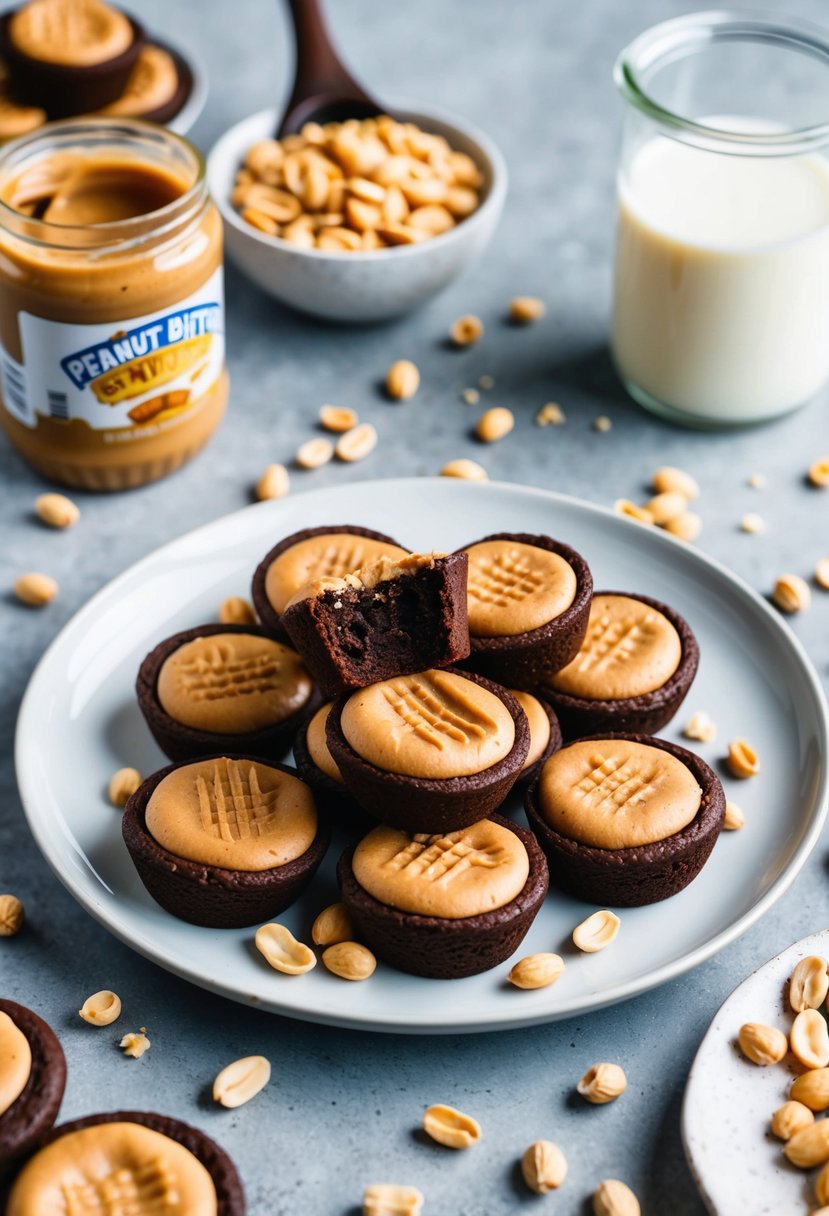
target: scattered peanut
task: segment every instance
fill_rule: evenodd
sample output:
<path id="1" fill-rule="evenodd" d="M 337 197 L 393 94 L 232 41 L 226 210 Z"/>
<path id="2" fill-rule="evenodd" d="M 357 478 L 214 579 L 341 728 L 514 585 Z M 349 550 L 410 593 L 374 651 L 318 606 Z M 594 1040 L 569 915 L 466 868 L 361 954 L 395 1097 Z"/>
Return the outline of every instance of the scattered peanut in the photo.
<path id="1" fill-rule="evenodd" d="M 462 399 L 465 404 L 472 405 L 478 404 L 480 400 L 480 394 L 478 390 L 474 388 L 465 388 L 461 394 Z"/>
<path id="2" fill-rule="evenodd" d="M 488 475 L 485 469 L 476 462 L 465 458 L 461 458 L 445 464 L 441 470 L 441 476 L 478 481 L 489 481 Z"/>
<path id="3" fill-rule="evenodd" d="M 551 1141 L 539 1140 L 530 1145 L 525 1151 L 521 1160 L 522 1175 L 528 1188 L 535 1194 L 545 1194 L 560 1187 L 564 1181 L 567 1173 L 567 1161 L 561 1149 Z"/>
<path id="4" fill-rule="evenodd" d="M 420 1216 L 424 1201 L 422 1193 L 416 1187 L 394 1184 L 373 1184 L 364 1191 L 362 1212 L 364 1216 Z"/>
<path id="5" fill-rule="evenodd" d="M 289 493 L 290 485 L 289 473 L 284 465 L 274 463 L 267 466 L 256 485 L 256 496 L 259 501 L 276 500 L 285 497 Z"/>
<path id="6" fill-rule="evenodd" d="M 307 973 L 316 965 L 316 957 L 309 947 L 296 939 L 287 927 L 278 923 L 271 923 L 258 927 L 255 936 L 255 946 L 272 968 L 284 974 L 294 975 Z"/>
<path id="7" fill-rule="evenodd" d="M 825 456 L 814 461 L 811 465 L 808 471 L 808 480 L 815 488 L 825 488 L 829 487 L 829 456 Z"/>
<path id="8" fill-rule="evenodd" d="M 479 419 L 475 429 L 476 438 L 482 442 L 489 443 L 497 442 L 506 436 L 513 429 L 515 422 L 514 416 L 510 410 L 504 407 L 494 407 L 487 410 Z"/>
<path id="9" fill-rule="evenodd" d="M 516 324 L 530 324 L 542 318 L 546 311 L 546 304 L 540 298 L 527 296 L 519 296 L 512 299 L 509 305 L 509 319 Z"/>
<path id="10" fill-rule="evenodd" d="M 267 1084 L 271 1075 L 271 1065 L 267 1058 L 260 1056 L 252 1056 L 239 1059 L 229 1064 L 219 1072 L 214 1081 L 212 1089 L 213 1100 L 230 1110 L 246 1103 L 259 1093 Z"/>
<path id="11" fill-rule="evenodd" d="M 665 526 L 666 531 L 680 539 L 690 542 L 697 538 L 702 528 L 702 521 L 699 515 L 691 511 L 687 511 L 682 514 L 671 519 Z"/>
<path id="12" fill-rule="evenodd" d="M 612 422 L 610 418 L 602 415 L 595 418 L 592 424 L 593 430 L 600 433 L 605 433 L 612 429 Z"/>
<path id="13" fill-rule="evenodd" d="M 481 1139 L 482 1133 L 480 1125 L 474 1118 L 447 1105 L 438 1104 L 428 1107 L 423 1116 L 423 1128 L 432 1139 L 449 1148 L 460 1149 L 471 1147 Z"/>
<path id="14" fill-rule="evenodd" d="M 558 954 L 543 952 L 523 957 L 511 969 L 508 975 L 509 982 L 520 989 L 537 989 L 549 986 L 556 982 L 562 975 L 565 967 L 564 962 Z"/>
<path id="15" fill-rule="evenodd" d="M 791 1028 L 789 1038 L 791 1050 L 800 1063 L 810 1069 L 825 1068 L 829 1063 L 829 1029 L 823 1015 L 816 1008 L 807 1008 L 797 1014 Z"/>
<path id="16" fill-rule="evenodd" d="M 22 903 L 15 895 L 8 893 L 0 894 L 0 937 L 11 937 L 19 933 L 23 925 L 25 917 L 25 911 Z"/>
<path id="17" fill-rule="evenodd" d="M 738 779 L 747 779 L 756 775 L 759 771 L 759 760 L 756 752 L 745 739 L 739 738 L 728 744 L 727 764 L 732 776 Z"/>
<path id="18" fill-rule="evenodd" d="M 597 1105 L 609 1103 L 619 1097 L 627 1087 L 627 1080 L 624 1070 L 618 1065 L 611 1063 L 598 1063 L 590 1068 L 577 1084 L 577 1092 L 589 1102 Z"/>
<path id="19" fill-rule="evenodd" d="M 359 420 L 357 412 L 349 407 L 326 404 L 320 408 L 319 417 L 320 425 L 327 431 L 335 433 L 343 433 L 354 428 L 358 424 Z"/>
<path id="20" fill-rule="evenodd" d="M 222 601 L 219 610 L 219 622 L 223 624 L 239 624 L 244 625 L 255 624 L 256 618 L 253 607 L 244 597 L 232 596 Z"/>
<path id="21" fill-rule="evenodd" d="M 683 736 L 688 739 L 703 742 L 710 742 L 716 737 L 716 725 L 706 711 L 696 711 L 682 731 Z"/>
<path id="22" fill-rule="evenodd" d="M 143 779 L 140 773 L 135 768 L 125 767 L 117 771 L 112 777 L 109 783 L 108 790 L 109 799 L 113 805 L 119 808 L 123 808 L 130 797 L 134 794 L 141 784 Z"/>
<path id="23" fill-rule="evenodd" d="M 560 406 L 557 403 L 552 402 L 544 404 L 537 413 L 535 421 L 537 425 L 543 427 L 554 425 L 560 425 L 564 424 L 566 420 L 566 416 Z"/>
<path id="24" fill-rule="evenodd" d="M 829 557 L 824 557 L 817 562 L 814 577 L 817 584 L 822 590 L 829 590 Z"/>
<path id="25" fill-rule="evenodd" d="M 343 903 L 335 903 L 325 908 L 316 918 L 311 929 L 312 940 L 316 946 L 327 947 L 351 940 L 355 937 L 354 927 L 350 916 Z"/>
<path id="26" fill-rule="evenodd" d="M 804 1127 L 793 1135 L 784 1146 L 784 1153 L 792 1164 L 800 1168 L 810 1169 L 829 1161 L 829 1120 L 821 1120 Z"/>
<path id="27" fill-rule="evenodd" d="M 484 374 L 479 377 L 478 382 L 479 388 L 485 391 L 491 390 L 494 386 L 495 382 L 493 377 L 488 374 Z"/>
<path id="28" fill-rule="evenodd" d="M 759 490 L 765 489 L 767 485 L 767 479 L 763 473 L 756 472 L 747 477 L 747 485 L 751 488 Z"/>
<path id="29" fill-rule="evenodd" d="M 628 499 L 620 498 L 615 501 L 613 509 L 615 513 L 643 524 L 652 525 L 654 521 L 652 514 L 646 507 L 641 507 Z"/>
<path id="30" fill-rule="evenodd" d="M 788 1042 L 786 1036 L 781 1030 L 758 1023 L 746 1023 L 740 1029 L 738 1037 L 739 1046 L 744 1056 L 751 1062 L 761 1066 L 765 1066 L 777 1063 L 784 1058 L 788 1049 Z"/>
<path id="31" fill-rule="evenodd" d="M 676 491 L 663 491 L 650 499 L 646 506 L 652 517 L 654 523 L 659 526 L 663 526 L 673 519 L 681 515 L 687 511 L 688 500 L 683 495 Z"/>
<path id="32" fill-rule="evenodd" d="M 815 955 L 803 958 L 796 966 L 791 976 L 789 986 L 789 1001 L 792 1009 L 797 1013 L 810 1009 L 819 1009 L 829 993 L 829 964 L 826 959 Z"/>
<path id="33" fill-rule="evenodd" d="M 378 438 L 376 430 L 370 423 L 362 423 L 341 436 L 336 445 L 335 451 L 337 458 L 341 461 L 349 463 L 360 461 L 369 455 L 377 445 Z"/>
<path id="34" fill-rule="evenodd" d="M 387 373 L 386 380 L 386 389 L 389 396 L 395 400 L 409 400 L 416 394 L 420 383 L 420 371 L 412 361 L 403 359 L 392 364 Z"/>
<path id="35" fill-rule="evenodd" d="M 798 1131 L 814 1122 L 814 1115 L 810 1109 L 800 1101 L 789 1100 L 774 1112 L 771 1121 L 771 1130 L 773 1135 L 782 1140 L 787 1141 Z"/>
<path id="36" fill-rule="evenodd" d="M 750 534 L 759 534 L 765 531 L 765 523 L 762 517 L 757 513 L 751 512 L 743 515 L 740 525 L 741 531 Z"/>
<path id="37" fill-rule="evenodd" d="M 604 1180 L 594 1193 L 592 1201 L 594 1216 L 641 1216 L 640 1205 L 635 1195 L 626 1184 L 617 1180 Z"/>
<path id="38" fill-rule="evenodd" d="M 788 615 L 800 612 L 808 608 L 811 602 L 811 591 L 805 580 L 798 575 L 790 574 L 783 574 L 776 580 L 772 594 L 773 603 Z"/>
<path id="39" fill-rule="evenodd" d="M 467 314 L 460 317 L 450 326 L 450 337 L 453 343 L 458 346 L 467 346 L 476 343 L 484 334 L 484 325 L 476 315 Z"/>
<path id="40" fill-rule="evenodd" d="M 829 1109 L 829 1068 L 822 1067 L 807 1071 L 795 1079 L 791 1087 L 790 1098 L 814 1112 L 821 1112 Z"/>
<path id="41" fill-rule="evenodd" d="M 40 521 L 50 527 L 58 529 L 65 529 L 75 524 L 79 518 L 80 511 L 77 505 L 65 495 L 57 493 L 47 493 L 39 496 L 35 502 L 35 512 Z"/>
<path id="42" fill-rule="evenodd" d="M 817 1200 L 822 1206 L 821 1211 L 826 1212 L 826 1205 L 829 1205 L 829 1166 L 824 1166 L 821 1170 L 815 1182 L 815 1196 Z M 819 1216 L 819 1213 L 813 1215 Z"/>
<path id="43" fill-rule="evenodd" d="M 41 607 L 51 602 L 56 596 L 59 590 L 57 582 L 46 574 L 35 572 L 30 572 L 19 576 L 14 582 L 13 589 L 16 598 L 22 603 L 32 607 Z"/>
<path id="44" fill-rule="evenodd" d="M 617 935 L 621 924 L 619 917 L 609 910 L 599 910 L 588 917 L 573 930 L 572 939 L 577 948 L 586 953 L 593 953 L 603 949 L 611 943 Z"/>
<path id="45" fill-rule="evenodd" d="M 732 801 L 726 801 L 725 812 L 723 823 L 723 830 L 730 831 L 737 831 L 742 829 L 745 824 L 745 817 L 743 812 L 739 805 Z"/>
<path id="46" fill-rule="evenodd" d="M 130 1032 L 124 1035 L 120 1040 L 119 1045 L 123 1051 L 125 1056 L 136 1059 L 140 1059 L 151 1047 L 151 1042 L 144 1031 L 142 1030 L 138 1032 Z"/>
<path id="47" fill-rule="evenodd" d="M 692 501 L 698 498 L 700 494 L 700 488 L 696 480 L 687 472 L 672 466 L 662 466 L 654 472 L 651 482 L 652 487 L 656 493 L 675 492 L 681 494 L 687 501 Z"/>
<path id="48" fill-rule="evenodd" d="M 367 948 L 353 941 L 342 941 L 334 944 L 326 948 L 322 955 L 323 964 L 329 971 L 343 979 L 350 981 L 360 981 L 369 978 L 376 970 L 376 958 Z"/>
<path id="49" fill-rule="evenodd" d="M 109 990 L 102 990 L 87 997 L 79 1011 L 79 1016 L 90 1025 L 99 1026 L 107 1026 L 113 1023 L 121 1015 L 122 1005 L 120 998 L 113 992 Z"/>
<path id="50" fill-rule="evenodd" d="M 329 462 L 334 456 L 334 446 L 331 441 L 323 437 L 314 437 L 301 445 L 295 456 L 295 462 L 298 467 L 309 470 L 318 468 Z"/>

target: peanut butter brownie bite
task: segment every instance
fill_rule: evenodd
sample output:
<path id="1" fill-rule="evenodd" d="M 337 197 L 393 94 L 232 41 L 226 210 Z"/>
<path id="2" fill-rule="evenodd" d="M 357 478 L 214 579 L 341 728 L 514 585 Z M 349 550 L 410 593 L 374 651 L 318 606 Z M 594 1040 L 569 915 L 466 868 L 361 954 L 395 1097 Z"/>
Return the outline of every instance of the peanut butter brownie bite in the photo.
<path id="1" fill-rule="evenodd" d="M 552 884 L 588 902 L 621 906 L 638 906 L 660 901 L 680 891 L 696 877 L 710 855 L 722 826 L 725 810 L 724 790 L 715 773 L 701 758 L 679 746 L 651 736 L 613 733 L 576 741 L 562 748 L 545 762 L 537 780 L 527 793 L 525 805 L 529 823 L 548 859 Z"/>
<path id="2" fill-rule="evenodd" d="M 658 731 L 673 718 L 693 682 L 699 663 L 699 647 L 687 622 L 669 606 L 645 595 L 601 591 L 593 596 L 587 633 L 579 652 L 569 664 L 545 680 L 537 691 L 554 706 L 566 739 L 608 730 L 650 734 Z"/>
<path id="3" fill-rule="evenodd" d="M 438 835 L 413 834 L 381 825 L 340 858 L 338 873 L 342 900 L 364 940 L 381 959 L 403 971 L 434 978 L 458 978 L 486 971 L 504 961 L 518 948 L 542 904 L 548 888 L 547 865 L 532 834 L 497 815 L 455 831 Z"/>
<path id="4" fill-rule="evenodd" d="M 385 534 L 352 525 L 332 525 L 301 530 L 283 539 L 266 554 L 255 571 L 252 584 L 252 599 L 261 624 L 275 638 L 286 641 L 288 637 L 281 622 L 281 616 L 289 602 L 304 585 L 326 577 L 340 578 L 381 557 L 399 559 L 407 556 L 409 552 Z"/>
<path id="5" fill-rule="evenodd" d="M 527 716 L 530 739 L 528 753 L 518 779 L 519 783 L 524 787 L 532 782 L 546 759 L 561 747 L 562 735 L 557 717 L 550 704 L 522 690 L 509 689 Z"/>
<path id="6" fill-rule="evenodd" d="M 568 663 L 577 655 L 587 626 L 593 582 L 586 562 L 575 550 L 547 536 L 521 533 L 498 533 L 464 547 L 469 559 L 468 592 L 468 618 L 472 651 L 464 666 L 509 686 L 531 690 Z"/>
<path id="7" fill-rule="evenodd" d="M 47 1023 L 31 1010 L 10 1000 L 0 998 L 0 1182 L 5 1177 L 14 1162 L 33 1147 L 54 1124 L 63 1096 L 67 1074 L 65 1056 L 57 1038 Z"/>
<path id="8" fill-rule="evenodd" d="M 333 702 L 327 702 L 299 727 L 293 746 L 293 755 L 299 775 L 312 788 L 318 805 L 331 821 L 332 826 L 341 826 L 347 831 L 361 836 L 377 823 L 375 819 L 359 805 L 346 788 L 342 775 L 329 750 L 326 735 L 326 726 Z"/>
<path id="9" fill-rule="evenodd" d="M 310 676 L 297 653 L 252 625 L 203 625 L 168 637 L 152 650 L 140 667 L 137 683 L 138 704 L 159 746 L 171 760 L 178 761 L 226 751 L 255 754 L 267 759 L 279 759 L 287 753 L 299 723 L 317 701 Z"/>
<path id="10" fill-rule="evenodd" d="M 314 875 L 331 841 L 328 823 L 319 816 L 311 789 L 287 766 L 263 763 L 251 756 L 218 756 L 189 763 L 172 765 L 148 777 L 126 803 L 122 824 L 124 841 L 143 884 L 154 899 L 169 912 L 183 920 L 210 927 L 240 927 L 267 920 L 293 903 Z"/>
<path id="11" fill-rule="evenodd" d="M 459 829 L 491 814 L 505 799 L 519 775 L 529 749 L 529 729 L 525 713 L 510 692 L 480 676 L 455 670 L 434 670 L 398 677 L 340 697 L 334 704 L 326 722 L 326 739 L 330 753 L 354 799 L 380 821 L 403 830 L 433 833 Z"/>

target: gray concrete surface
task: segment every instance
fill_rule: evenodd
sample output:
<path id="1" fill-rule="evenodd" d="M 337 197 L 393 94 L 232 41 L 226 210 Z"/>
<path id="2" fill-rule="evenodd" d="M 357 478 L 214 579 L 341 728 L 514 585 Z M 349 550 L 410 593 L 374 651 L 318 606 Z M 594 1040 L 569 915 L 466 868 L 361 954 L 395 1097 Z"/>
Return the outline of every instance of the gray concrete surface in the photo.
<path id="1" fill-rule="evenodd" d="M 68 535 L 51 533 L 32 522 L 32 500 L 44 486 L 4 445 L 0 446 L 0 590 L 23 569 L 43 569 L 58 577 L 61 597 L 44 612 L 26 611 L 3 590 L 0 608 L 0 889 L 19 893 L 28 911 L 26 932 L 0 945 L 0 992 L 39 1009 L 61 1035 L 71 1067 L 63 1118 L 125 1105 L 159 1109 L 194 1121 L 219 1139 L 239 1162 L 254 1216 L 343 1216 L 356 1210 L 365 1182 L 384 1177 L 413 1180 L 426 1192 L 429 1216 L 498 1216 L 530 1208 L 582 1215 L 591 1186 L 607 1175 L 628 1179 L 650 1215 L 700 1216 L 702 1208 L 682 1155 L 678 1119 L 684 1080 L 698 1041 L 721 1000 L 746 973 L 789 943 L 827 924 L 827 849 L 821 844 L 793 889 L 750 933 L 691 975 L 620 1007 L 538 1029 L 454 1039 L 400 1038 L 316 1028 L 237 1007 L 165 974 L 119 944 L 77 907 L 40 858 L 25 824 L 15 786 L 12 745 L 16 709 L 33 665 L 58 628 L 106 581 L 168 538 L 244 504 L 265 461 L 289 459 L 326 400 L 352 404 L 378 427 L 381 443 L 365 464 L 293 475 L 293 491 L 367 477 L 436 472 L 450 456 L 480 457 L 494 477 L 557 489 L 603 502 L 641 494 L 651 469 L 666 461 L 691 469 L 703 485 L 701 546 L 764 591 L 784 568 L 808 575 L 829 548 L 829 499 L 804 485 L 804 469 L 829 446 L 828 393 L 780 424 L 737 434 L 695 434 L 674 429 L 642 414 L 621 393 L 604 355 L 619 109 L 609 77 L 614 54 L 640 28 L 692 6 L 685 0 L 500 2 L 337 0 L 334 26 L 355 69 L 382 96 L 422 97 L 468 116 L 490 131 L 509 159 L 511 192 L 496 242 L 467 277 L 418 314 L 378 329 L 332 328 L 286 313 L 229 271 L 228 336 L 233 388 L 230 416 L 209 450 L 172 480 L 120 497 L 79 496 L 83 521 Z M 236 0 L 230 4 L 137 0 L 134 6 L 151 28 L 197 50 L 210 69 L 212 96 L 194 137 L 206 149 L 229 123 L 285 94 L 289 61 L 283 15 L 267 0 Z M 84 996 L 105 985 L 120 992 L 130 1016 L 151 1028 L 154 1048 L 141 1063 L 131 1063 L 81 1024 L 75 1012 Z M 220 1066 L 236 1056 L 262 1052 L 274 1061 L 274 1081 L 254 1105 L 230 1113 L 213 1107 L 206 1088 Z M 487 1139 L 475 1153 L 453 1155 L 425 1144 L 414 1132 L 425 1104 L 446 1099 L 478 1115 Z M 528 1141 L 543 1133 L 564 1145 L 571 1167 L 564 1190 L 535 1202 L 520 1187 L 515 1162 Z M 631 1084 L 622 1102 L 598 1111 L 571 1101 L 572 1084 L 587 1063 L 624 1053 Z M 481 451 L 468 434 L 478 411 L 458 398 L 483 372 L 497 380 L 487 400 L 514 408 L 518 425 L 505 443 Z M 423 369 L 424 390 L 410 406 L 392 407 L 376 390 L 388 363 L 400 355 L 414 358 Z M 829 594 L 792 624 L 825 678 L 829 669 Z M 447 326 L 462 311 L 478 311 L 488 327 L 485 342 L 461 355 L 444 349 Z M 523 331 L 503 325 L 505 301 L 518 292 L 542 295 L 550 305 L 544 322 Z M 566 427 L 538 431 L 532 421 L 539 405 L 557 399 L 568 414 Z M 747 510 L 761 511 L 769 527 L 760 538 L 739 533 L 739 519 Z M 818 0 L 773 6 L 819 20 L 826 7 Z M 590 423 L 600 413 L 612 417 L 613 431 L 598 436 Z M 755 470 L 769 478 L 762 494 L 745 486 Z"/>

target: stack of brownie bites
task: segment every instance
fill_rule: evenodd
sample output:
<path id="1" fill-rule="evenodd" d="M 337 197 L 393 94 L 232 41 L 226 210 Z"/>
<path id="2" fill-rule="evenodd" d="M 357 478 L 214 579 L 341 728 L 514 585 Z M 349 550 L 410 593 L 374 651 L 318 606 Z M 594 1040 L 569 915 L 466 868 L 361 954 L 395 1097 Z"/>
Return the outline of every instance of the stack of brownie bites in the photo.
<path id="1" fill-rule="evenodd" d="M 412 553 L 388 536 L 355 526 L 306 529 L 284 539 L 265 556 L 253 575 L 253 599 L 259 624 L 198 626 L 163 640 L 143 661 L 137 683 L 140 706 L 155 739 L 173 763 L 145 780 L 126 806 L 122 827 L 126 845 L 147 890 L 172 915 L 211 927 L 240 927 L 267 921 L 291 904 L 312 880 L 336 830 L 351 839 L 336 869 L 342 898 L 360 939 L 387 963 L 414 974 L 452 979 L 489 970 L 516 951 L 552 885 L 593 904 L 631 906 L 662 900 L 686 886 L 702 868 L 722 827 L 725 795 L 715 774 L 697 755 L 653 735 L 675 715 L 697 671 L 698 646 L 686 622 L 672 608 L 638 593 L 593 592 L 590 570 L 577 551 L 545 535 L 499 533 L 450 552 Z M 524 786 L 529 831 L 498 812 L 515 785 Z M 292 746 L 296 768 L 281 763 Z"/>

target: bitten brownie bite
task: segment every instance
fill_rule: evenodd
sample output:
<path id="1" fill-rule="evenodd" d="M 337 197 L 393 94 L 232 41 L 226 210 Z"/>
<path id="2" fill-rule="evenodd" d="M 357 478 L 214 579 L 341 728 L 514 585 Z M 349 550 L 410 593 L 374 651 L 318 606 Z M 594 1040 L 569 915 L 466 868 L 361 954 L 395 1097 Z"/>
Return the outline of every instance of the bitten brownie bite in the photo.
<path id="1" fill-rule="evenodd" d="M 271 636 L 287 641 L 288 637 L 281 622 L 281 616 L 290 600 L 305 584 L 327 577 L 340 578 L 383 556 L 398 560 L 408 555 L 408 551 L 384 534 L 352 525 L 332 525 L 302 530 L 285 538 L 267 553 L 255 571 L 252 584 L 252 599 L 260 622 Z"/>
<path id="2" fill-rule="evenodd" d="M 312 790 L 284 765 L 267 765 L 250 756 L 219 756 L 170 766 L 147 778 L 126 804 L 122 824 L 123 838 L 141 879 L 151 896 L 166 910 L 181 919 L 210 927 L 241 927 L 269 919 L 291 905 L 312 878 L 328 847 L 331 829 L 318 815 Z"/>
<path id="3" fill-rule="evenodd" d="M 280 621 L 311 672 L 323 695 L 332 697 L 349 688 L 358 688 L 400 675 L 412 674 L 433 667 L 445 667 L 468 656 L 470 649 L 466 599 L 467 555 L 411 554 L 398 559 L 385 556 L 341 578 L 323 578 L 305 585 L 288 603 Z"/>
<path id="4" fill-rule="evenodd" d="M 608 730 L 650 734 L 658 731 L 673 718 L 693 682 L 699 663 L 699 647 L 687 622 L 668 605 L 643 595 L 600 591 L 593 596 L 587 633 L 578 654 L 567 666 L 545 680 L 537 690 L 556 710 L 565 738 L 569 739 Z"/>
<path id="5" fill-rule="evenodd" d="M 137 682 L 138 704 L 156 741 L 170 760 L 180 761 L 224 750 L 255 754 L 269 760 L 286 755 L 300 721 L 314 705 L 313 684 L 296 651 L 268 637 L 263 629 L 245 625 L 204 625 L 170 636 L 153 649 L 140 666 Z"/>
<path id="6" fill-rule="evenodd" d="M 457 830 L 491 814 L 503 802 L 519 775 L 529 748 L 528 719 L 514 697 L 505 689 L 477 675 L 450 670 L 431 670 L 389 680 L 338 698 L 327 719 L 326 738 L 330 753 L 353 797 L 381 822 L 409 831 L 438 832 Z"/>
<path id="7" fill-rule="evenodd" d="M 532 834 L 497 815 L 453 832 L 439 835 L 411 834 L 385 826 L 378 827 L 342 857 L 337 868 L 342 900 L 360 932 L 360 936 L 380 958 L 403 971 L 434 978 L 458 978 L 486 971 L 509 958 L 524 938 L 546 895 L 549 879 L 544 858 Z"/>
<path id="8" fill-rule="evenodd" d="M 509 686 L 531 690 L 577 655 L 587 626 L 593 582 L 586 561 L 573 549 L 545 535 L 498 533 L 464 547 L 469 559 L 468 590 L 468 619 L 472 651 L 464 666 Z"/>
<path id="9" fill-rule="evenodd" d="M 724 820 L 725 798 L 720 780 L 701 758 L 679 746 L 650 736 L 612 733 L 570 743 L 546 761 L 524 801 L 528 819 L 548 859 L 552 884 L 592 903 L 622 906 L 638 906 L 659 901 L 679 892 L 695 878 L 713 850 Z"/>
<path id="10" fill-rule="evenodd" d="M 57 1038 L 47 1023 L 31 1010 L 10 1000 L 0 998 L 0 1182 L 14 1162 L 33 1147 L 52 1126 L 57 1116 L 64 1093 L 67 1072 L 64 1054 Z"/>
<path id="11" fill-rule="evenodd" d="M 232 1160 L 222 1148 L 200 1130 L 178 1120 L 158 1114 L 128 1111 L 87 1116 L 54 1129 L 38 1152 L 22 1167 L 11 1188 L 5 1216 L 39 1216 L 46 1213 L 121 1213 L 139 1216 L 176 1212 L 192 1216 L 244 1216 L 246 1208 L 243 1186 Z"/>

